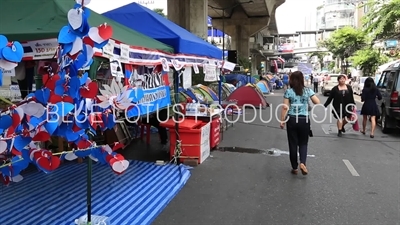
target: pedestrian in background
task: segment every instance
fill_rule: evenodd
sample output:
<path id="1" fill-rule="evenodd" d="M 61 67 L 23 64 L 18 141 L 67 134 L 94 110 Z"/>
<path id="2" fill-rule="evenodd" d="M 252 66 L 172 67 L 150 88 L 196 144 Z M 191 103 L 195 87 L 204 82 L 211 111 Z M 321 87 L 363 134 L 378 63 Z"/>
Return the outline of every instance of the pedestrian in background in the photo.
<path id="1" fill-rule="evenodd" d="M 365 81 L 361 96 L 361 100 L 363 104 L 361 111 L 361 115 L 363 115 L 363 120 L 361 133 L 365 134 L 368 117 L 370 117 L 371 125 L 371 129 L 370 138 L 374 138 L 374 132 L 376 125 L 376 118 L 380 116 L 379 108 L 378 107 L 375 101 L 375 99 L 381 100 L 382 96 L 380 92 L 376 87 L 375 82 L 372 78 L 368 77 Z"/>
<path id="2" fill-rule="evenodd" d="M 314 92 L 317 93 L 318 93 L 319 80 L 319 76 L 316 74 L 313 78 L 313 82 Z"/>
<path id="3" fill-rule="evenodd" d="M 334 108 L 332 112 L 335 119 L 337 119 L 338 136 L 341 137 L 345 130 L 344 126 L 348 123 L 349 119 L 353 113 L 353 108 L 355 105 L 355 103 L 353 91 L 350 85 L 346 84 L 347 79 L 346 75 L 339 75 L 337 79 L 339 84 L 333 87 L 327 100 L 324 105 L 326 107 L 332 103 L 333 107 Z"/>
<path id="4" fill-rule="evenodd" d="M 289 81 L 289 75 L 285 73 L 286 74 L 283 74 L 282 78 L 283 86 L 284 90 L 287 90 L 288 89 Z"/>
<path id="5" fill-rule="evenodd" d="M 309 137 L 311 126 L 310 128 L 309 107 L 309 102 L 310 98 L 313 104 L 319 104 L 320 102 L 313 91 L 309 88 L 305 87 L 304 82 L 304 77 L 301 71 L 296 71 L 291 74 L 289 82 L 290 88 L 285 91 L 284 96 L 284 106 L 281 113 L 281 120 L 280 127 L 283 129 L 286 123 L 287 136 L 289 145 L 289 155 L 292 168 L 292 174 L 297 174 L 299 165 L 298 162 L 298 152 L 300 159 L 300 169 L 303 175 L 307 175 L 308 171 L 306 164 Z"/>

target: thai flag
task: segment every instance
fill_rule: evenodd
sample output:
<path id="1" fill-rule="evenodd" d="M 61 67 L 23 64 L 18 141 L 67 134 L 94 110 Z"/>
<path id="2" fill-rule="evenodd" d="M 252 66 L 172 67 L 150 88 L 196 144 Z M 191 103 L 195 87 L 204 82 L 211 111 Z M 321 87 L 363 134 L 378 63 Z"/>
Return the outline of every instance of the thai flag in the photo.
<path id="1" fill-rule="evenodd" d="M 124 64 L 125 66 L 125 85 L 129 85 L 129 78 L 130 80 L 132 73 L 133 75 L 133 66 L 129 64 Z"/>

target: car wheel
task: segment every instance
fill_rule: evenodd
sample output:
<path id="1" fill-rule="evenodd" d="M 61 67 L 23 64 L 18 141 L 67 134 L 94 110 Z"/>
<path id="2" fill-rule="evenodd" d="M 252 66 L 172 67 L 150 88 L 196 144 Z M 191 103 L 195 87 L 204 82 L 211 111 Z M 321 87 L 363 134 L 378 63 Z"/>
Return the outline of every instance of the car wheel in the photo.
<path id="1" fill-rule="evenodd" d="M 386 115 L 385 109 L 382 109 L 381 123 L 382 133 L 387 134 L 388 132 L 389 134 L 391 130 L 387 127 L 388 119 Z"/>

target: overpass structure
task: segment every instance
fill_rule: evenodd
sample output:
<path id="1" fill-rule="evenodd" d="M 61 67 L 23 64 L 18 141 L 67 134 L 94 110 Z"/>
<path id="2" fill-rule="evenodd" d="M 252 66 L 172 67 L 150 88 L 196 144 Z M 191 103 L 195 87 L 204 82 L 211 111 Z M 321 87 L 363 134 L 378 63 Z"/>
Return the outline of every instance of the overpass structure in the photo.
<path id="1" fill-rule="evenodd" d="M 250 37 L 264 34 L 273 35 L 277 35 L 278 33 L 275 16 L 275 12 L 278 7 L 286 1 L 284 0 L 196 0 L 168 0 L 168 19 L 193 33 L 206 40 L 208 32 L 207 21 L 209 15 L 212 19 L 213 27 L 222 31 L 231 37 L 231 41 L 230 50 L 237 50 L 238 57 L 248 58 L 252 47 L 250 43 Z M 260 60 L 258 56 L 251 59 L 256 61 L 252 64 L 257 65 Z"/>

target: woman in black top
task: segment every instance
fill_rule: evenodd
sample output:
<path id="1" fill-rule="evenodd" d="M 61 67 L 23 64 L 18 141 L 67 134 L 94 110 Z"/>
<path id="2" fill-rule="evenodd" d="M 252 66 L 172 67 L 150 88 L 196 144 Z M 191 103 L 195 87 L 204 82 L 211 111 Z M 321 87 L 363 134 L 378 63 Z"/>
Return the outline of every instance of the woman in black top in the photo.
<path id="1" fill-rule="evenodd" d="M 355 107 L 355 102 L 353 92 L 351 86 L 346 84 L 346 76 L 341 74 L 338 78 L 339 85 L 333 87 L 327 100 L 324 105 L 326 107 L 333 101 L 332 105 L 334 109 L 332 111 L 333 115 L 337 120 L 338 135 L 340 138 L 345 131 L 344 127 L 353 113 L 353 107 Z"/>
<path id="2" fill-rule="evenodd" d="M 370 137 L 374 139 L 374 132 L 376 125 L 376 118 L 380 116 L 379 108 L 378 107 L 375 101 L 375 99 L 381 100 L 382 96 L 380 92 L 376 87 L 374 80 L 371 78 L 367 78 L 365 81 L 363 91 L 362 89 L 361 101 L 364 102 L 364 103 L 361 110 L 361 115 L 363 115 L 363 128 L 361 132 L 361 133 L 365 134 L 366 126 L 368 118 L 368 116 L 370 116 L 371 126 L 371 130 Z"/>

